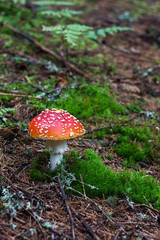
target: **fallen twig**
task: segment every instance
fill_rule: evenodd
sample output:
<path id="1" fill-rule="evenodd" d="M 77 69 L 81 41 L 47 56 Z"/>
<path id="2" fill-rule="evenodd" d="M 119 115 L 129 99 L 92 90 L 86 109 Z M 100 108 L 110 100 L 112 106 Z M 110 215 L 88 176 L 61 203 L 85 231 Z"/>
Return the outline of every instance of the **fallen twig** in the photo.
<path id="1" fill-rule="evenodd" d="M 148 223 L 150 224 L 148 224 L 144 222 L 140 222 L 136 221 L 138 222 L 118 222 L 118 224 L 123 225 L 133 225 L 131 224 L 135 225 L 139 225 L 151 227 L 155 227 L 160 228 L 160 225 L 156 224 Z"/>
<path id="2" fill-rule="evenodd" d="M 145 204 L 135 204 L 136 207 L 144 207 L 149 209 L 159 214 L 160 214 L 160 210 L 154 208 L 150 206 L 148 206 Z"/>
<path id="3" fill-rule="evenodd" d="M 99 211 L 101 211 L 104 216 L 114 227 L 118 227 L 118 228 L 122 229 L 122 231 L 126 233 L 126 231 L 117 223 L 108 216 L 101 206 L 100 206 L 93 200 L 86 196 L 87 200 L 88 200 L 97 207 Z M 77 193 L 85 198 L 84 194 L 83 194 L 75 189 L 68 187 L 68 188 Z"/>
<path id="4" fill-rule="evenodd" d="M 31 36 L 20 31 L 8 24 L 1 21 L 1 25 L 6 27 L 8 28 L 17 34 L 26 39 L 30 42 L 35 45 L 43 51 L 53 56 L 60 61 L 64 61 L 64 59 L 59 55 L 53 51 L 41 44 L 36 40 L 31 37 Z M 69 68 L 81 75 L 85 77 L 88 77 L 86 73 L 85 73 L 73 64 L 67 61 L 64 63 L 67 64 Z"/>
<path id="5" fill-rule="evenodd" d="M 6 93 L 0 92 L 0 95 L 7 96 L 20 97 L 25 97 L 30 98 L 34 97 L 35 98 L 40 99 L 43 97 L 35 96 L 28 95 L 20 94 L 10 93 Z"/>
<path id="6" fill-rule="evenodd" d="M 72 228 L 72 234 L 73 240 L 75 240 L 75 234 L 74 223 L 74 219 L 72 215 L 72 213 L 69 206 L 67 199 L 67 197 L 64 191 L 60 178 L 58 176 L 58 181 L 62 195 L 64 201 L 68 212 L 71 220 Z"/>
<path id="7" fill-rule="evenodd" d="M 51 94 L 55 92 L 57 93 L 55 94 L 60 94 L 60 91 L 67 89 L 71 88 L 70 87 L 70 86 L 57 87 L 52 89 L 53 90 L 48 91 L 44 89 L 40 88 L 40 87 L 33 84 L 31 84 L 29 83 L 30 86 L 38 90 L 39 91 L 46 93 L 44 94 L 46 95 Z M 27 80 L 27 76 L 25 76 L 26 78 Z"/>
<path id="8" fill-rule="evenodd" d="M 127 164 L 125 164 L 122 162 L 112 160 L 110 161 L 104 161 L 105 164 L 112 164 L 113 163 L 118 164 L 124 167 L 126 167 L 130 169 L 132 169 L 136 171 L 139 171 L 139 169 L 135 167 L 131 166 Z"/>
<path id="9" fill-rule="evenodd" d="M 94 132 L 102 130 L 106 128 L 110 129 L 108 128 L 112 129 L 116 127 L 120 127 L 124 126 L 128 123 L 135 119 L 143 113 L 139 113 L 137 114 L 136 115 L 136 116 L 130 118 L 121 124 L 119 125 L 120 124 L 114 125 L 108 125 L 107 127 L 107 125 L 97 128 L 96 128 L 92 130 L 86 131 L 85 134 L 89 134 Z M 150 127 L 159 127 L 159 125 L 148 125 L 136 124 L 134 126 Z"/>
<path id="10" fill-rule="evenodd" d="M 82 217 L 82 216 L 78 214 L 76 210 L 71 206 L 70 207 L 72 211 L 81 222 L 85 228 L 88 233 L 96 240 L 100 240 L 100 238 L 94 233 L 92 229 L 85 221 Z"/>

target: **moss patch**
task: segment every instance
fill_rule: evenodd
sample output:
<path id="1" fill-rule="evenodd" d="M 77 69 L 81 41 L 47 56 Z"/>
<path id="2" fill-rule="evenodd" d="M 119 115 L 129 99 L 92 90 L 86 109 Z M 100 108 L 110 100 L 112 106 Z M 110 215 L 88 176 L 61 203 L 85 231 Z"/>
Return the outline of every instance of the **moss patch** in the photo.
<path id="1" fill-rule="evenodd" d="M 57 99 L 54 99 L 54 102 L 48 99 L 46 102 L 43 101 L 42 105 L 36 105 L 36 107 L 42 108 L 39 110 L 43 110 L 46 108 L 55 108 L 53 107 L 65 109 L 69 112 L 78 117 L 78 119 L 87 119 L 93 116 L 98 117 L 111 118 L 115 117 L 115 114 L 125 114 L 126 112 L 125 108 L 119 104 L 118 104 L 110 93 L 108 87 L 104 88 L 93 85 L 89 84 L 91 85 L 84 85 L 80 88 L 78 87 L 74 87 L 71 89 L 66 90 L 61 93 L 61 97 Z M 32 103 L 35 107 L 33 100 Z"/>
<path id="2" fill-rule="evenodd" d="M 81 160 L 78 153 L 72 152 L 68 157 L 72 163 L 72 164 L 69 170 L 70 171 L 75 174 L 76 178 L 80 180 L 80 174 L 81 174 L 84 182 L 93 186 L 99 189 L 98 191 L 86 186 L 85 185 L 86 195 L 92 198 L 105 196 L 106 197 L 113 195 L 120 197 L 125 197 L 126 194 L 132 201 L 139 203 L 151 204 L 156 207 L 160 209 L 160 187 L 157 182 L 154 178 L 150 176 L 146 176 L 145 171 L 138 172 L 126 170 L 122 172 L 116 172 L 107 167 L 103 163 L 101 158 L 92 150 L 87 150 Z M 73 182 L 72 187 L 76 188 L 78 191 L 83 192 L 83 187 L 81 183 Z"/>
<path id="3" fill-rule="evenodd" d="M 42 182 L 47 181 L 51 181 L 51 178 L 55 176 L 55 173 L 47 168 L 47 166 L 49 162 L 49 155 L 48 153 L 44 153 L 40 156 L 37 156 L 35 160 L 33 162 L 30 172 L 30 176 L 33 181 L 40 181 Z"/>
<path id="4" fill-rule="evenodd" d="M 142 128 L 138 127 L 131 126 L 133 127 L 127 126 L 125 127 L 115 128 L 114 127 L 113 132 L 117 134 L 117 144 L 113 147 L 119 156 L 124 157 L 122 158 L 127 159 L 130 164 L 134 164 L 136 162 L 148 162 L 152 160 L 153 158 L 153 150 L 149 141 L 151 139 L 152 135 L 150 130 L 146 127 Z"/>

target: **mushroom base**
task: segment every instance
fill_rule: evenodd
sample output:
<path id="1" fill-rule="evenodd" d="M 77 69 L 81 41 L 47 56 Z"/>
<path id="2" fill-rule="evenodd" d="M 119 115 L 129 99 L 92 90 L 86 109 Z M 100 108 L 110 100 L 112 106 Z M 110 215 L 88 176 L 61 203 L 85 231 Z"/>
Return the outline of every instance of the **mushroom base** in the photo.
<path id="1" fill-rule="evenodd" d="M 61 153 L 57 154 L 52 154 L 54 155 L 50 154 L 50 164 L 51 170 L 54 170 L 57 166 L 58 165 L 60 164 L 62 159 L 63 159 L 63 154 L 59 154 Z"/>
<path id="2" fill-rule="evenodd" d="M 63 153 L 68 149 L 67 144 L 67 140 L 60 140 L 56 141 L 52 140 L 47 140 L 46 143 L 46 148 L 49 150 L 50 154 L 50 160 L 51 170 L 54 170 L 59 163 L 60 165 L 60 163 L 63 158 Z"/>

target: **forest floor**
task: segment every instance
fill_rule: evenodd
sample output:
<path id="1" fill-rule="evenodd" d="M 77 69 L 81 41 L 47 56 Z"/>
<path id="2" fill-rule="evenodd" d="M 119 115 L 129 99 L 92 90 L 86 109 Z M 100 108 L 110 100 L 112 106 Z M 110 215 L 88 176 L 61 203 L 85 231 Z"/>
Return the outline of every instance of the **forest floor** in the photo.
<path id="1" fill-rule="evenodd" d="M 51 35 L 42 33 L 40 25 L 37 29 L 34 24 L 31 31 L 29 25 L 23 23 L 28 19 L 20 14 L 17 22 L 10 17 L 7 23 L 1 26 L 0 45 L 0 161 L 1 170 L 0 240 L 9 240 L 32 239 L 36 240 L 63 239 L 105 239 L 109 240 L 132 239 L 160 240 L 160 205 L 156 205 L 151 201 L 131 201 L 125 192 L 123 197 L 103 194 L 99 197 L 94 198 L 86 196 L 85 185 L 81 184 L 83 191 L 75 195 L 68 194 L 61 179 L 56 177 L 49 181 L 40 181 L 32 179 L 30 173 L 34 159 L 38 156 L 45 154 L 45 146 L 43 141 L 32 138 L 28 133 L 28 123 L 45 108 L 64 106 L 69 112 L 73 107 L 73 115 L 75 110 L 72 105 L 68 110 L 65 103 L 57 102 L 61 97 L 61 92 L 72 84 L 78 85 L 80 92 L 84 81 L 87 86 L 99 86 L 107 90 L 110 97 L 123 108 L 127 109 L 127 116 L 119 113 L 114 113 L 114 117 L 110 116 L 108 121 L 104 115 L 95 114 L 85 116 L 75 113 L 87 130 L 91 132 L 81 137 L 69 141 L 69 148 L 83 155 L 86 149 L 93 149 L 97 155 L 101 156 L 106 167 L 116 172 L 127 171 L 139 172 L 142 170 L 158 182 L 160 175 L 160 158 L 159 154 L 160 146 L 160 58 L 160 18 L 159 11 L 149 6 L 139 4 L 135 1 L 105 1 L 86 2 L 81 6 L 76 8 L 84 11 L 83 20 L 85 24 L 91 26 L 95 29 L 110 27 L 114 25 L 131 27 L 134 31 L 124 31 L 98 39 L 97 47 L 91 49 L 89 45 L 83 50 L 69 50 L 69 60 L 77 69 L 68 64 L 61 56 L 59 60 L 53 56 L 54 49 L 60 55 Z M 114 148 L 117 143 L 117 137 L 120 132 L 104 133 L 98 133 L 98 128 L 114 128 L 115 124 L 132 127 L 137 126 L 141 129 L 149 129 L 140 134 L 150 131 L 151 135 L 146 141 L 151 146 L 152 156 L 146 154 L 142 161 L 137 161 L 134 165 L 129 155 L 135 152 L 133 150 L 126 154 Z M 59 70 L 57 71 L 47 69 L 44 64 L 44 59 L 55 64 Z M 36 42 L 30 42 L 20 32 L 31 36 L 39 41 L 40 45 Z M 22 7 L 31 12 L 36 10 L 31 6 Z M 47 103 L 46 96 L 52 100 Z M 132 17 L 123 13 L 132 13 Z M 16 34 L 15 29 L 19 29 L 21 31 Z M 75 99 L 75 104 L 73 99 L 71 105 L 77 104 Z M 134 137 L 132 145 L 137 141 Z M 97 104 L 103 109 L 99 104 L 97 96 Z M 89 102 L 93 99 L 87 98 Z M 14 25 L 14 29 L 9 28 Z"/>

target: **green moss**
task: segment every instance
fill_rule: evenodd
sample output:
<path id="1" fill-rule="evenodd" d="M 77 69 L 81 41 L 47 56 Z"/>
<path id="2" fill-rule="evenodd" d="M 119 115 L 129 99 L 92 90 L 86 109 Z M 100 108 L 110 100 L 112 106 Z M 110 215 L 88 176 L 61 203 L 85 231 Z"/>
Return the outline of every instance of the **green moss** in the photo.
<path id="1" fill-rule="evenodd" d="M 153 155 L 153 151 L 150 145 L 149 144 L 144 144 L 142 148 L 140 144 L 141 143 L 134 143 L 132 142 L 128 143 L 126 137 L 126 142 L 122 142 L 122 143 L 115 146 L 114 148 L 119 156 L 120 156 L 127 160 L 127 164 L 128 163 L 132 165 L 135 165 L 135 162 L 148 162 L 149 160 L 148 161 L 147 157 Z"/>
<path id="2" fill-rule="evenodd" d="M 5 206 L 0 203 L 0 211 L 3 211 L 5 208 Z"/>
<path id="3" fill-rule="evenodd" d="M 66 109 L 70 112 L 72 113 L 80 119 L 87 119 L 92 116 L 99 117 L 110 118 L 114 114 L 125 114 L 126 112 L 125 108 L 123 107 L 115 101 L 109 93 L 109 90 L 106 88 L 102 88 L 97 86 L 91 85 L 89 86 L 82 86 L 82 88 L 72 89 L 66 91 L 62 94 L 60 98 L 55 101 L 55 105 L 60 108 Z"/>
<path id="4" fill-rule="evenodd" d="M 113 133 L 119 133 L 123 136 L 129 136 L 127 137 L 131 140 L 134 140 L 145 141 L 151 138 L 151 134 L 150 130 L 146 127 L 143 128 L 131 126 L 127 126 L 125 127 L 120 127 L 116 128 L 116 126 L 113 130 Z M 120 140 L 121 139 L 117 140 L 120 141 Z"/>
<path id="5" fill-rule="evenodd" d="M 34 94 L 32 93 L 36 90 L 34 88 L 27 83 L 16 82 L 16 83 L 7 84 L 4 88 L 5 88 L 7 92 L 11 92 L 14 88 L 14 90 L 18 90 L 20 94 Z"/>
<path id="6" fill-rule="evenodd" d="M 112 132 L 117 134 L 117 143 L 114 147 L 114 148 L 119 156 L 124 157 L 122 158 L 127 159 L 130 164 L 134 164 L 136 162 L 145 162 L 151 160 L 153 157 L 153 150 L 150 142 L 148 141 L 151 139 L 152 135 L 150 131 L 147 127 L 142 128 L 138 127 L 133 127 L 128 126 L 126 127 L 114 128 Z"/>
<path id="7" fill-rule="evenodd" d="M 85 186 L 86 195 L 92 198 L 105 196 L 106 197 L 110 196 L 125 197 L 126 194 L 132 201 L 139 203 L 151 204 L 155 207 L 160 208 L 160 187 L 157 182 L 154 178 L 150 176 L 146 176 L 145 171 L 138 172 L 126 170 L 122 172 L 116 172 L 107 167 L 103 163 L 101 158 L 92 150 L 87 150 L 84 154 L 83 158 L 79 158 L 79 154 L 74 152 L 69 155 L 68 158 L 72 164 L 69 170 L 70 171 L 75 174 L 76 178 L 80 180 L 80 174 L 81 174 L 84 182 L 93 186 L 99 189 L 98 191 L 87 186 Z M 72 187 L 76 188 L 78 191 L 83 192 L 82 184 L 75 182 L 72 185 Z"/>
<path id="8" fill-rule="evenodd" d="M 80 88 L 75 88 L 69 89 L 62 91 L 61 95 L 58 99 L 54 99 L 54 94 L 53 96 L 53 100 L 51 96 L 51 98 L 45 101 L 43 100 L 38 102 L 32 99 L 30 102 L 33 104 L 31 105 L 37 108 L 41 111 L 47 108 L 61 108 L 66 110 L 71 113 L 79 119 L 86 119 L 91 118 L 91 122 L 93 119 L 93 115 L 95 119 L 96 118 L 105 118 L 110 119 L 117 118 L 117 114 L 122 114 L 123 116 L 126 112 L 125 108 L 116 102 L 109 92 L 109 89 L 106 87 L 104 88 L 93 85 L 89 84 L 91 85 L 84 85 Z"/>
<path id="9" fill-rule="evenodd" d="M 141 110 L 141 108 L 137 105 L 133 104 L 129 104 L 128 107 L 130 112 L 134 112 L 135 111 L 140 112 Z"/>
<path id="10" fill-rule="evenodd" d="M 110 93 L 108 87 L 103 88 L 96 85 L 97 86 L 84 84 L 81 88 L 73 88 L 62 91 L 61 95 L 57 100 L 53 94 L 53 99 L 39 100 L 38 103 L 36 99 L 29 100 L 32 102 L 32 106 L 36 107 L 40 111 L 41 111 L 47 108 L 60 108 L 65 109 L 79 119 L 84 119 L 86 122 L 98 127 L 102 125 L 113 125 L 113 128 L 105 128 L 100 131 L 97 131 L 89 135 L 90 138 L 95 139 L 102 139 L 108 135 L 113 135 L 118 140 L 114 146 L 111 146 L 116 152 L 119 156 L 123 157 L 125 161 L 129 163 L 134 165 L 140 162 L 149 162 L 155 158 L 154 148 L 149 140 L 153 139 L 153 134 L 148 127 L 121 126 L 128 118 L 125 107 L 124 107 L 117 103 Z M 131 108 L 140 111 L 139 107 L 135 105 L 130 105 Z M 118 125 L 121 127 L 114 127 Z"/>
<path id="11" fill-rule="evenodd" d="M 86 67 L 86 64 L 90 66 L 92 65 L 93 66 L 97 66 L 97 67 L 104 64 L 105 63 L 107 63 L 107 61 L 104 55 L 100 53 L 90 56 L 86 55 L 88 56 L 78 56 L 78 59 L 77 56 L 73 58 L 74 57 L 70 58 L 70 61 L 76 64 L 78 63 L 78 65 L 83 65 L 84 63 Z"/>
<path id="12" fill-rule="evenodd" d="M 111 76 L 115 76 L 113 75 L 117 74 L 117 66 L 114 62 L 114 64 L 109 64 L 108 67 L 107 71 L 109 75 L 110 74 Z"/>
<path id="13" fill-rule="evenodd" d="M 39 181 L 43 182 L 46 181 L 50 181 L 53 176 L 55 176 L 55 173 L 47 168 L 47 167 L 49 160 L 49 155 L 48 153 L 44 153 L 40 156 L 37 156 L 35 160 L 33 161 L 32 166 L 30 172 L 30 176 L 33 181 Z"/>
<path id="14" fill-rule="evenodd" d="M 7 96 L 3 95 L 5 96 L 1 95 L 0 99 L 0 103 L 4 102 L 8 102 L 14 98 L 13 96 Z"/>
<path id="15" fill-rule="evenodd" d="M 159 83 L 160 81 L 160 76 L 157 74 L 158 75 L 154 75 L 152 80 L 153 80 L 154 83 Z"/>

